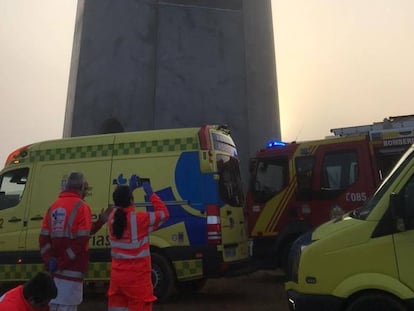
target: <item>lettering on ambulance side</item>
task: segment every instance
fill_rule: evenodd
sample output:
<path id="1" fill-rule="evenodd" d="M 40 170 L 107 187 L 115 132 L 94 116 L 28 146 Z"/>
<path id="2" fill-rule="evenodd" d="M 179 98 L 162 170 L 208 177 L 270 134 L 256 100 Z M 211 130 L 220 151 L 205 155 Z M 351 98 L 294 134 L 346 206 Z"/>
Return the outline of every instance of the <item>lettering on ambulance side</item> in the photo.
<path id="1" fill-rule="evenodd" d="M 90 246 L 97 247 L 103 247 L 101 246 L 109 247 L 110 245 L 109 235 L 103 236 L 105 235 L 95 235 L 91 237 L 90 242 Z"/>
<path id="2" fill-rule="evenodd" d="M 355 193 L 347 192 L 345 197 L 346 201 L 351 202 L 359 202 L 366 201 L 367 199 L 367 194 L 364 192 L 359 192 Z"/>

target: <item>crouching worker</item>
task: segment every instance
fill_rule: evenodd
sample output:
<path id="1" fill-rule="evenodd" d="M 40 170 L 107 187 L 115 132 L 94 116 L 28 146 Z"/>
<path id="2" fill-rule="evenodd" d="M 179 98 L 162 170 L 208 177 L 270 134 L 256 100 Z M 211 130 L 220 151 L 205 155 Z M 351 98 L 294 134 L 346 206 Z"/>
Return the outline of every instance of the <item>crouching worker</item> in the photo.
<path id="1" fill-rule="evenodd" d="M 10 290 L 0 297 L 0 311 L 49 311 L 49 301 L 57 296 L 57 289 L 53 280 L 46 272 L 40 272 L 23 285 L 18 286 Z"/>
<path id="2" fill-rule="evenodd" d="M 145 192 L 149 197 L 154 208 L 154 212 L 135 212 L 133 197 L 131 188 L 125 185 L 118 186 L 113 193 L 113 200 L 116 208 L 109 217 L 109 224 L 112 262 L 111 265 L 111 277 L 108 292 L 108 311 L 122 310 L 135 311 L 151 311 L 153 303 L 156 299 L 153 293 L 153 287 L 151 277 L 151 261 L 149 241 L 149 233 L 159 228 L 169 217 L 169 213 L 167 208 L 157 194 L 153 193 L 151 186 L 148 182 L 143 182 L 142 186 Z"/>

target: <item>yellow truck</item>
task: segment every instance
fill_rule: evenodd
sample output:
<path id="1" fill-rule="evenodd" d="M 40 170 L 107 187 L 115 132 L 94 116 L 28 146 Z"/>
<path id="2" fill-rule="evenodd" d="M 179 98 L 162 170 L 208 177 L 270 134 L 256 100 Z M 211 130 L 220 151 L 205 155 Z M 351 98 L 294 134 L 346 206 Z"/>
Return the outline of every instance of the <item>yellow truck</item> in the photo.
<path id="1" fill-rule="evenodd" d="M 290 310 L 347 311 L 373 310 L 378 311 L 403 311 L 414 310 L 414 147 L 411 146 L 372 196 L 363 206 L 320 226 L 312 232 L 303 235 L 295 241 L 289 256 L 289 280 L 285 284 Z"/>
<path id="2" fill-rule="evenodd" d="M 243 195 L 237 149 L 226 126 L 207 125 L 197 128 L 171 129 L 87 136 L 39 142 L 18 149 L 10 154 L 0 175 L 0 282 L 26 280 L 39 270 L 44 270 L 38 247 L 38 238 L 42 219 L 49 206 L 57 197 L 61 189 L 61 184 L 71 171 L 81 171 L 92 188 L 85 200 L 91 207 L 94 220 L 102 210 L 112 204 L 112 192 L 117 184 L 128 184 L 132 174 L 149 180 L 154 190 L 166 204 L 170 214 L 168 222 L 150 236 L 154 290 L 160 301 L 166 301 L 175 291 L 201 288 L 207 278 L 231 275 L 245 272 L 250 263 L 248 241 L 243 206 Z M 90 265 L 86 281 L 109 280 L 110 258 L 108 230 L 105 225 L 90 241 Z M 137 210 L 152 209 L 141 187 L 133 191 Z"/>

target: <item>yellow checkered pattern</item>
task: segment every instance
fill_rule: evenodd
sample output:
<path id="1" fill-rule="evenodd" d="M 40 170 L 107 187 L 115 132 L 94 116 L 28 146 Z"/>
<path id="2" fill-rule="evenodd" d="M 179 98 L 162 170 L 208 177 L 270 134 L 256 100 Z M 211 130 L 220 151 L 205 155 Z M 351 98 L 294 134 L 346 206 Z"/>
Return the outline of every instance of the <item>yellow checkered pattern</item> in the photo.
<path id="1" fill-rule="evenodd" d="M 85 146 L 62 148 L 58 148 L 41 150 L 37 150 L 29 153 L 29 162 L 38 161 L 54 161 L 74 159 L 87 158 L 91 158 L 111 156 L 112 152 L 113 145 L 93 145 L 91 146 Z"/>
<path id="2" fill-rule="evenodd" d="M 41 150 L 36 150 L 29 153 L 29 161 L 54 161 L 76 159 L 95 158 L 111 156 L 119 156 L 139 154 L 157 153 L 192 150 L 195 150 L 199 148 L 197 140 L 193 137 L 185 137 L 187 138 L 168 139 L 137 142 L 121 143 L 113 145 L 95 145 L 74 147 L 62 148 L 57 148 Z"/>
<path id="3" fill-rule="evenodd" d="M 4 264 L 0 265 L 0 280 L 15 281 L 22 281 L 27 280 L 34 276 L 38 272 L 45 271 L 45 266 L 42 264 L 19 264 Z"/>
<path id="4" fill-rule="evenodd" d="M 178 280 L 192 279 L 196 277 L 203 277 L 202 259 L 196 259 L 194 260 L 189 260 L 175 261 L 173 262 L 176 272 Z M 111 267 L 109 262 L 102 262 L 98 263 L 90 263 L 88 271 L 85 277 L 86 280 L 108 280 L 110 277 L 110 271 Z"/>
<path id="5" fill-rule="evenodd" d="M 22 281 L 27 280 L 34 276 L 38 272 L 46 270 L 43 264 L 8 264 L 6 265 L 0 265 L 0 280 L 11 281 Z M 100 262 L 96 263 L 90 263 L 89 268 L 85 276 L 85 280 L 109 280 L 110 276 L 110 262 Z"/>
<path id="6" fill-rule="evenodd" d="M 15 281 L 24 281 L 29 279 L 34 276 L 38 272 L 46 270 L 43 264 L 7 264 L 5 265 L 0 265 L 0 280 Z M 183 280 L 192 279 L 203 276 L 202 259 L 197 259 L 193 260 L 173 261 L 177 276 L 177 279 L 181 281 Z M 91 262 L 85 276 L 85 280 L 109 280 L 110 276 L 110 262 Z"/>
<path id="7" fill-rule="evenodd" d="M 158 140 L 139 142 L 133 142 L 116 144 L 113 152 L 114 156 L 129 155 L 136 154 L 157 153 L 179 151 L 191 150 L 198 149 L 198 142 L 192 137 L 188 137 L 186 138 L 168 139 L 162 140 Z"/>
<path id="8" fill-rule="evenodd" d="M 111 267 L 110 262 L 90 262 L 88 270 L 85 276 L 85 280 L 109 280 L 110 276 L 110 271 Z"/>
<path id="9" fill-rule="evenodd" d="M 177 279 L 181 281 L 181 280 L 192 279 L 196 277 L 202 277 L 203 275 L 203 271 L 202 260 L 200 259 L 193 259 L 195 260 L 190 260 L 174 261 L 173 263 L 176 271 Z"/>

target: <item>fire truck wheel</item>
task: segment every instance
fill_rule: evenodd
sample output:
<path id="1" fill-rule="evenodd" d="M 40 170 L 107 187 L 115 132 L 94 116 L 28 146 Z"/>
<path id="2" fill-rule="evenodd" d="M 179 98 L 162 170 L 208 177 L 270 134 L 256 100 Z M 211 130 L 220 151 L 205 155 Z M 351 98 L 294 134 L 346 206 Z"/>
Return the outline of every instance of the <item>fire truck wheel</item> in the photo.
<path id="1" fill-rule="evenodd" d="M 152 267 L 152 281 L 154 288 L 154 293 L 157 298 L 157 302 L 165 302 L 174 294 L 176 290 L 176 286 L 175 275 L 170 263 L 166 258 L 158 253 L 151 253 Z"/>
<path id="2" fill-rule="evenodd" d="M 372 292 L 374 293 L 366 293 L 359 296 L 352 300 L 352 301 L 347 308 L 346 311 L 364 311 L 368 310 L 383 311 L 405 311 L 407 310 L 403 303 L 395 297 L 388 295 L 384 293 L 378 293 Z"/>

